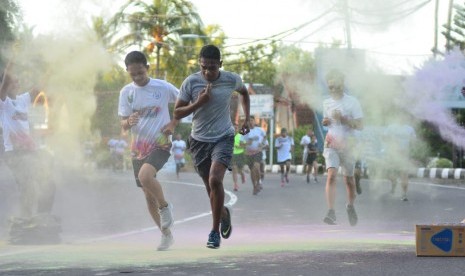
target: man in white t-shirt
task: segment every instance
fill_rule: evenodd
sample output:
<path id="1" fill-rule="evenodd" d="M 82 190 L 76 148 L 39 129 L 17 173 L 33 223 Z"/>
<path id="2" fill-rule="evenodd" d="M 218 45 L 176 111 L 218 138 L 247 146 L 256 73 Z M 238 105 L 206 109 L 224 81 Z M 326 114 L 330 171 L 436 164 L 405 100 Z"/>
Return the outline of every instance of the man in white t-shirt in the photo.
<path id="1" fill-rule="evenodd" d="M 354 130 L 363 128 L 362 120 L 363 114 L 361 107 L 357 99 L 344 93 L 344 76 L 339 70 L 332 70 L 327 74 L 326 79 L 330 98 L 323 101 L 323 117 L 322 124 L 328 128 L 328 131 L 325 138 L 323 155 L 325 159 L 327 173 L 326 190 L 326 195 L 328 210 L 327 214 L 324 219 L 324 222 L 331 225 L 336 224 L 336 217 L 334 208 L 336 193 L 336 181 L 339 167 L 342 168 L 343 179 L 346 187 L 348 201 L 346 208 L 349 220 L 351 226 L 356 226 L 358 219 L 354 206 L 355 196 L 355 181 L 354 177 L 355 161 L 352 150 L 355 146 Z"/>
<path id="2" fill-rule="evenodd" d="M 292 137 L 288 136 L 286 128 L 282 128 L 281 131 L 280 136 L 277 137 L 275 141 L 275 146 L 277 149 L 277 162 L 280 166 L 281 174 L 281 187 L 284 187 L 285 183 L 289 183 L 288 175 L 290 170 L 290 166 L 292 158 L 292 152 L 294 149 L 294 141 Z"/>
<path id="3" fill-rule="evenodd" d="M 245 150 L 246 162 L 249 167 L 250 171 L 253 188 L 253 195 L 257 195 L 261 190 L 260 183 L 260 164 L 262 160 L 262 153 L 263 143 L 266 135 L 263 129 L 255 124 L 255 120 L 254 116 L 250 116 L 250 132 L 247 134 L 242 136 L 241 140 L 245 145 Z"/>
<path id="4" fill-rule="evenodd" d="M 184 167 L 185 163 L 185 159 L 184 156 L 186 148 L 186 143 L 185 141 L 181 139 L 181 135 L 176 133 L 175 138 L 175 139 L 172 143 L 172 148 L 171 150 L 174 157 L 175 162 L 176 166 L 176 174 L 178 179 L 179 179 L 179 175 L 180 169 Z"/>
<path id="5" fill-rule="evenodd" d="M 8 64 L 3 74 L 0 78 L 1 82 L 0 87 L 0 116 L 3 128 L 3 138 L 5 153 L 5 161 L 13 174 L 20 193 L 20 216 L 24 218 L 30 218 L 39 214 L 46 214 L 50 215 L 54 203 L 55 191 L 55 184 L 52 176 L 52 170 L 53 159 L 50 153 L 44 149 L 40 149 L 32 135 L 29 124 L 29 111 L 35 98 L 41 90 L 33 89 L 29 92 L 18 94 L 19 86 L 19 81 L 10 73 L 12 65 Z"/>
<path id="6" fill-rule="evenodd" d="M 161 242 L 157 250 L 167 250 L 174 242 L 170 229 L 174 222 L 172 215 L 172 206 L 166 201 L 162 187 L 156 176 L 170 157 L 171 143 L 171 136 L 179 120 L 170 120 L 169 103 L 174 103 L 179 93 L 178 88 L 163 80 L 153 79 L 148 76 L 148 64 L 145 55 L 139 51 L 135 51 L 128 53 L 125 59 L 126 69 L 133 81 L 122 88 L 119 98 L 118 114 L 121 118 L 120 122 L 123 129 L 131 131 L 131 151 L 134 174 L 137 186 L 143 189 L 150 214 L 162 233 Z"/>

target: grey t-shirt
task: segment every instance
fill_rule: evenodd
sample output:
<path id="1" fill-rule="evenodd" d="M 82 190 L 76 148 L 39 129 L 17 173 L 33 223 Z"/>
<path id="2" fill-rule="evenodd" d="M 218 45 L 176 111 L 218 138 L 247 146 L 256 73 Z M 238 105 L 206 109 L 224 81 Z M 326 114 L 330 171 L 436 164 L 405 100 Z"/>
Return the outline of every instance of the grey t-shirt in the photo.
<path id="1" fill-rule="evenodd" d="M 241 77 L 234 73 L 226 71 L 220 71 L 220 75 L 218 79 L 212 82 L 211 98 L 208 102 L 193 112 L 192 129 L 191 136 L 196 140 L 204 142 L 215 142 L 227 135 L 234 135 L 234 128 L 231 121 L 230 108 L 230 102 L 232 93 L 244 87 Z M 208 83 L 199 71 L 186 78 L 181 86 L 180 90 L 179 99 L 186 102 L 196 102 L 200 92 L 205 88 Z"/>

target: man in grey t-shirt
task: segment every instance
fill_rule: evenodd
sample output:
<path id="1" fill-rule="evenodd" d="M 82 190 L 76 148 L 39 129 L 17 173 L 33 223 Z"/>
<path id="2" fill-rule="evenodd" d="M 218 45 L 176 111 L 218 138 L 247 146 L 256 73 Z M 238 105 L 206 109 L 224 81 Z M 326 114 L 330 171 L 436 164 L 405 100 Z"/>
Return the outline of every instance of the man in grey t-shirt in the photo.
<path id="1" fill-rule="evenodd" d="M 249 123 L 250 103 L 248 92 L 239 75 L 226 71 L 220 71 L 222 64 L 220 51 L 215 45 L 206 45 L 201 49 L 199 59 L 200 71 L 189 76 L 185 79 L 181 87 L 179 96 L 175 105 L 174 118 L 179 120 L 193 113 L 192 131 L 188 141 L 189 149 L 192 154 L 196 169 L 205 184 L 210 201 L 212 211 L 213 223 L 207 244 L 207 248 L 219 248 L 221 240 L 220 235 L 220 220 L 221 222 L 221 236 L 226 239 L 230 236 L 232 229 L 229 209 L 224 206 L 224 193 L 223 180 L 226 169 L 230 167 L 233 149 L 235 131 L 230 116 L 230 101 L 232 93 L 236 91 L 240 93 L 243 99 L 242 106 L 246 117 L 240 133 L 245 134 L 250 131 Z"/>

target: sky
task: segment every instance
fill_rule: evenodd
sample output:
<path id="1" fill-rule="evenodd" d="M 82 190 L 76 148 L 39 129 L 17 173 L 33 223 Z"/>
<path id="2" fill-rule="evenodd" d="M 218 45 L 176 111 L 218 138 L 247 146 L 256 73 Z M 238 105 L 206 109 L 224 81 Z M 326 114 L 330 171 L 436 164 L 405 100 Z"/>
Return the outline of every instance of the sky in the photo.
<path id="1" fill-rule="evenodd" d="M 352 47 L 366 50 L 369 59 L 385 72 L 394 74 L 409 73 L 416 67 L 421 65 L 430 56 L 434 41 L 434 13 L 435 1 L 419 0 L 395 0 L 391 1 L 371 0 L 348 0 L 349 5 L 356 10 L 382 17 L 387 15 L 378 13 L 383 9 L 388 10 L 395 7 L 397 11 L 407 10 L 426 1 L 426 4 L 415 12 L 392 24 L 371 26 L 365 25 L 373 21 L 373 17 L 354 18 L 364 24 L 352 24 L 350 28 Z M 268 37 L 297 27 L 316 18 L 329 9 L 336 0 L 321 1 L 311 0 L 241 0 L 232 1 L 225 0 L 192 0 L 205 24 L 219 24 L 230 39 L 227 43 L 234 44 L 247 42 L 255 39 Z M 53 0 L 18 0 L 24 11 L 24 18 L 27 24 L 35 26 L 36 33 L 50 33 L 63 28 L 69 28 L 89 21 L 90 15 L 98 15 L 109 16 L 121 4 L 127 2 L 120 0 L 71 0 L 67 1 Z M 285 38 L 284 43 L 297 45 L 306 50 L 312 51 L 320 42 L 327 43 L 338 40 L 346 44 L 344 21 L 337 12 L 330 12 Z M 441 0 L 439 11 L 439 25 L 446 23 L 448 1 Z M 444 40 L 440 40 L 439 47 L 443 48 Z"/>

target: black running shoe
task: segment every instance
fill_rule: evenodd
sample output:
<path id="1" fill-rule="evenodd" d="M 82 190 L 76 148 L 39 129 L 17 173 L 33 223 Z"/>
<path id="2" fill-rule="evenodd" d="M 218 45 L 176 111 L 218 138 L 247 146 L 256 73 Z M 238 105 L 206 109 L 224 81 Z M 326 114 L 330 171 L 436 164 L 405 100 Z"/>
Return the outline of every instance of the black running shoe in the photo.
<path id="1" fill-rule="evenodd" d="M 330 209 L 325 217 L 323 221 L 327 224 L 331 225 L 335 225 L 337 224 L 336 222 L 336 218 L 335 211 L 332 209 Z"/>
<path id="2" fill-rule="evenodd" d="M 358 220 L 358 218 L 355 209 L 353 205 L 347 205 L 347 208 L 346 208 L 349 220 L 349 222 L 351 226 L 355 226 L 357 224 Z"/>
<path id="3" fill-rule="evenodd" d="M 230 211 L 228 207 L 224 206 L 225 209 L 227 214 L 226 216 L 221 218 L 221 237 L 225 238 L 223 239 L 228 239 L 230 236 L 232 232 L 231 215 Z"/>
<path id="4" fill-rule="evenodd" d="M 209 235 L 209 237 L 207 243 L 207 248 L 216 249 L 218 249 L 220 246 L 221 238 L 219 233 L 214 231 L 211 231 Z"/>

